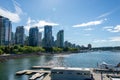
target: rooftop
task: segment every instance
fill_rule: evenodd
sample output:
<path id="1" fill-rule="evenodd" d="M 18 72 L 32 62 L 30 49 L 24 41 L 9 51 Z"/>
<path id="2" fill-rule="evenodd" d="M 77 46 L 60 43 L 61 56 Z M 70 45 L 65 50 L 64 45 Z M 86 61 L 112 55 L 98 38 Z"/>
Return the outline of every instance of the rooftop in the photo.
<path id="1" fill-rule="evenodd" d="M 90 71 L 90 68 L 78 68 L 66 67 L 55 67 L 51 69 L 56 70 L 76 70 L 79 71 L 77 70 L 84 71 Z"/>

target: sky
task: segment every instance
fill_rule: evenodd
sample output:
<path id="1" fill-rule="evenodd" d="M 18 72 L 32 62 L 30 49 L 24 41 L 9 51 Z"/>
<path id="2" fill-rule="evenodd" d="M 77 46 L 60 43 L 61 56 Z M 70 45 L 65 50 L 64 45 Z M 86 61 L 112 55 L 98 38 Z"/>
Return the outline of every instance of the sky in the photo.
<path id="1" fill-rule="evenodd" d="M 26 35 L 28 35 L 29 31 L 29 28 L 32 27 L 38 26 L 39 27 L 39 31 L 43 33 L 44 35 L 44 26 L 46 25 L 50 25 L 54 27 L 52 29 L 54 38 L 56 39 L 57 32 L 62 29 L 64 30 L 64 39 L 72 43 L 78 44 L 79 45 L 83 45 L 87 46 L 87 44 L 91 43 L 93 47 L 113 46 L 120 46 L 120 0 L 0 0 L 0 15 L 1 15 L 8 18 L 12 21 L 12 31 L 15 32 L 17 26 L 24 26 Z"/>

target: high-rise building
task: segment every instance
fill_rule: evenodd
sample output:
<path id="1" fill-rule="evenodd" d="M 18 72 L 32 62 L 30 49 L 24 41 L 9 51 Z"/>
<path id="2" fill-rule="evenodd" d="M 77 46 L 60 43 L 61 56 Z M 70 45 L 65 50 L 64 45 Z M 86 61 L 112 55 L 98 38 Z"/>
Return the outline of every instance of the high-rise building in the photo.
<path id="1" fill-rule="evenodd" d="M 40 31 L 38 34 L 38 46 L 42 46 L 42 33 Z"/>
<path id="2" fill-rule="evenodd" d="M 44 46 L 45 48 L 49 48 L 53 47 L 53 43 L 52 30 L 52 26 L 46 25 L 44 28 Z"/>
<path id="3" fill-rule="evenodd" d="M 57 47 L 63 48 L 64 46 L 64 30 L 60 30 L 57 34 Z"/>
<path id="4" fill-rule="evenodd" d="M 90 44 L 88 44 L 88 49 L 91 49 L 92 47 L 92 45 Z"/>
<path id="5" fill-rule="evenodd" d="M 15 44 L 15 33 L 12 32 L 11 35 L 11 43 L 12 45 Z"/>
<path id="6" fill-rule="evenodd" d="M 25 34 L 25 38 L 24 45 L 27 45 L 28 47 L 29 43 L 29 36 L 26 36 Z"/>
<path id="7" fill-rule="evenodd" d="M 34 28 L 30 28 L 29 33 L 29 46 L 38 46 L 38 39 L 39 41 L 38 37 L 39 31 L 38 27 L 32 27 Z"/>
<path id="8" fill-rule="evenodd" d="M 24 33 L 24 26 L 19 26 L 16 28 L 15 37 L 15 44 L 24 45 L 25 34 Z"/>
<path id="9" fill-rule="evenodd" d="M 9 19 L 2 16 L 0 16 L 0 45 L 9 45 L 11 42 L 11 38 L 12 26 L 11 21 Z"/>

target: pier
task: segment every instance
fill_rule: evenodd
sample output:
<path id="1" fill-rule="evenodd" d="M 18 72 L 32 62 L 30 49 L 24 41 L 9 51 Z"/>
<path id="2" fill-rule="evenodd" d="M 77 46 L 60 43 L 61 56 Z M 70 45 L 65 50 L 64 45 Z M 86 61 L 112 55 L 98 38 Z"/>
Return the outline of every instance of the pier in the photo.
<path id="1" fill-rule="evenodd" d="M 34 74 L 31 78 L 28 79 L 31 80 L 35 80 L 35 79 L 40 77 L 44 75 L 44 73 L 38 73 Z"/>
<path id="2" fill-rule="evenodd" d="M 46 75 L 43 79 L 44 80 L 51 80 L 50 73 Z"/>
<path id="3" fill-rule="evenodd" d="M 32 66 L 32 69 L 49 69 L 49 70 L 53 67 L 51 66 Z"/>
<path id="4" fill-rule="evenodd" d="M 120 80 L 120 72 L 119 70 L 117 71 L 118 70 L 113 71 L 115 70 L 103 69 L 95 69 L 91 70 L 92 72 L 92 73 L 94 80 L 114 80 L 111 78 L 119 78 L 119 79 L 114 79 L 116 80 Z"/>
<path id="5" fill-rule="evenodd" d="M 16 72 L 16 75 L 21 75 L 26 73 L 27 71 L 28 70 L 24 70 Z"/>
<path id="6" fill-rule="evenodd" d="M 34 66 L 32 67 L 36 70 L 24 70 L 16 72 L 16 75 L 23 75 L 24 74 L 30 76 L 28 75 L 33 75 L 30 77 L 29 78 L 28 80 L 36 80 L 38 78 L 42 78 L 39 80 L 52 80 L 51 77 L 52 69 L 54 68 L 47 66 Z M 90 71 L 92 76 L 91 75 L 92 79 L 90 80 L 115 80 L 112 78 L 119 78 L 119 79 L 116 80 L 120 80 L 120 76 L 120 71 L 113 71 L 106 69 L 105 70 L 103 69 L 87 68 L 89 69 L 86 69 Z M 77 72 L 78 70 L 77 69 L 79 68 L 72 68 L 75 69 Z M 70 69 L 68 68 L 64 68 L 67 72 L 67 69 Z M 64 74 L 63 72 L 58 73 L 61 74 L 59 73 Z M 64 69 L 62 68 L 61 68 L 59 69 Z M 82 69 L 85 70 L 85 69 L 86 68 Z M 49 69 L 51 70 L 46 70 Z"/>
<path id="7" fill-rule="evenodd" d="M 16 75 L 28 74 L 41 73 L 50 73 L 50 71 L 42 70 L 24 70 L 16 72 Z"/>

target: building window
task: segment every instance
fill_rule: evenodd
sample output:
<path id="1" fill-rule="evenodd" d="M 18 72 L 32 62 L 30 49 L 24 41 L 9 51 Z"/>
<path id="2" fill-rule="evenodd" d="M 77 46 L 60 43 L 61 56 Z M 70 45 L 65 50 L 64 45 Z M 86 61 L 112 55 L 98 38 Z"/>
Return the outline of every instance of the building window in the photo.
<path id="1" fill-rule="evenodd" d="M 77 75 L 82 75 L 82 73 L 77 73 Z"/>

